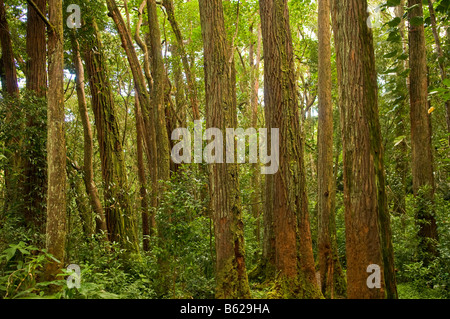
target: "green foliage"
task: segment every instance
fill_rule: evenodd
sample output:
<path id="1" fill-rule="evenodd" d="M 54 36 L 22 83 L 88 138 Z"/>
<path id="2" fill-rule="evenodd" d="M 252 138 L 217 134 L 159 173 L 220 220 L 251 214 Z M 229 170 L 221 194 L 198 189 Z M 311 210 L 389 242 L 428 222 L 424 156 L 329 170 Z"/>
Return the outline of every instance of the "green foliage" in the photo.
<path id="1" fill-rule="evenodd" d="M 49 293 L 47 288 L 51 285 L 56 285 L 60 286 L 64 283 L 61 279 L 49 282 L 42 280 L 43 272 L 46 263 L 52 260 L 57 261 L 53 256 L 45 251 L 21 241 L 17 244 L 10 244 L 0 255 L 0 298 L 57 298 L 58 295 Z"/>

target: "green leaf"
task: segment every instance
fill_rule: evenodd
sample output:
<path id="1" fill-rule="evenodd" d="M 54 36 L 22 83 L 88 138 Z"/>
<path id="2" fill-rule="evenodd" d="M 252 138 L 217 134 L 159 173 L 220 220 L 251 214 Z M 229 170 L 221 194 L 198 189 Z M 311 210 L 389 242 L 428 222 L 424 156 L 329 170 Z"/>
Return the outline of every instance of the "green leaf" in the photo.
<path id="1" fill-rule="evenodd" d="M 388 22 L 388 24 L 390 27 L 394 27 L 398 26 L 401 22 L 401 18 L 399 17 L 397 17 Z"/>
<path id="2" fill-rule="evenodd" d="M 413 26 L 420 26 L 424 24 L 424 21 L 423 16 L 416 16 L 410 19 L 410 24 Z"/>
<path id="3" fill-rule="evenodd" d="M 399 3 L 402 1 L 398 0 L 388 0 L 386 4 L 387 6 L 391 7 L 395 7 L 401 4 Z"/>

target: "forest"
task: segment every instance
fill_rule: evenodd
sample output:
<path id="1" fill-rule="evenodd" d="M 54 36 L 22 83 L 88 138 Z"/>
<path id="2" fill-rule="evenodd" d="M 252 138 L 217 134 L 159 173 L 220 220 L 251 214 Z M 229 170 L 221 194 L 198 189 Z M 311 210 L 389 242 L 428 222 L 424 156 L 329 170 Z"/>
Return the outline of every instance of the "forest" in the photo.
<path id="1" fill-rule="evenodd" d="M 450 299 L 450 0 L 20 0 L 0 0 L 0 299 L 430 299 Z"/>

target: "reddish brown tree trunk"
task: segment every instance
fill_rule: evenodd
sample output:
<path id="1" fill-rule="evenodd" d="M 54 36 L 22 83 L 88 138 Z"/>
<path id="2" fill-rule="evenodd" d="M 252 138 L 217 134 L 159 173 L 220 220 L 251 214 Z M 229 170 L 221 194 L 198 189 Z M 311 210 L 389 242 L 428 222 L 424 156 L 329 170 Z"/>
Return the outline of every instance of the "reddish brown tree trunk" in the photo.
<path id="1" fill-rule="evenodd" d="M 273 218 L 275 253 L 275 265 L 282 296 L 310 298 L 317 298 L 322 295 L 318 289 L 315 274 L 306 189 L 306 179 L 303 161 L 304 157 L 303 146 L 301 139 L 298 99 L 295 82 L 293 49 L 290 29 L 288 8 L 286 0 L 262 0 L 260 4 L 261 24 L 264 52 L 264 95 L 266 114 L 266 124 L 269 129 L 278 127 L 280 131 L 279 156 L 279 171 L 274 174 L 272 184 L 266 190 L 273 191 L 273 197 L 266 193 L 266 200 L 272 199 L 270 206 L 273 210 Z"/>
<path id="2" fill-rule="evenodd" d="M 368 14 L 366 1 L 344 0 L 333 0 L 333 19 L 337 56 L 340 106 L 341 110 L 341 132 L 343 144 L 344 179 L 344 195 L 346 234 L 347 274 L 347 293 L 349 298 L 397 298 L 390 227 L 385 187 L 382 141 L 378 116 L 377 83 L 372 35 L 367 25 Z M 370 265 L 377 265 L 380 270 L 380 288 L 369 288 L 367 281 L 370 274 L 366 271 Z"/>

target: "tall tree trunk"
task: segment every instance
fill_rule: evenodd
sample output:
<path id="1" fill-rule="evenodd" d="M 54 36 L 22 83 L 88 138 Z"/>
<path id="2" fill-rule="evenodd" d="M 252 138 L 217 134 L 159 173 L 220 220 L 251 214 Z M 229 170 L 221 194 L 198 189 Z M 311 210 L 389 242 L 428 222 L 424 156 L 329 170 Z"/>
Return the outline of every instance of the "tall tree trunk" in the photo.
<path id="1" fill-rule="evenodd" d="M 393 211 L 398 215 L 406 213 L 406 208 L 407 174 L 408 169 L 407 154 L 407 145 L 406 140 L 404 137 L 395 147 L 394 153 L 395 163 L 395 171 L 399 181 L 393 189 L 394 191 L 394 198 Z M 407 77 L 401 76 L 401 75 L 408 67 L 408 62 L 406 59 L 404 62 L 400 61 L 398 66 L 397 77 L 397 87 L 400 92 L 404 94 L 404 98 L 397 107 L 395 115 L 395 133 L 397 138 L 406 135 L 406 125 L 408 108 L 407 103 L 407 98 L 408 88 Z M 398 27 L 402 40 L 406 39 L 404 30 L 405 26 L 403 18 L 405 1 L 403 0 L 399 4 L 395 9 L 395 16 L 403 20 Z M 407 50 L 406 41 L 402 41 L 402 44 L 398 44 L 400 48 L 405 54 Z"/>
<path id="2" fill-rule="evenodd" d="M 17 122 L 19 122 L 21 114 L 19 107 L 20 100 L 17 78 L 17 73 L 11 39 L 4 1 L 0 0 L 0 41 L 2 53 L 2 57 L 4 76 L 4 82 L 2 82 L 3 92 L 8 100 L 9 105 L 5 120 L 6 122 L 14 127 Z M 20 152 L 20 139 L 12 134 L 13 136 L 8 138 L 5 142 L 8 149 L 7 160 L 7 165 L 5 168 L 5 186 L 6 192 L 5 197 L 5 211 L 13 207 L 21 207 L 18 201 L 22 192 L 20 188 L 21 181 L 20 172 L 22 166 Z"/>
<path id="3" fill-rule="evenodd" d="M 182 61 L 183 67 L 185 72 L 187 83 L 188 94 L 191 105 L 194 120 L 199 120 L 200 118 L 198 97 L 196 84 L 195 81 L 195 77 L 191 69 L 188 58 L 185 48 L 182 35 L 175 17 L 175 12 L 173 2 L 173 0 L 163 0 L 163 4 L 166 9 L 168 19 L 171 25 L 173 31 L 177 40 L 178 48 Z"/>
<path id="4" fill-rule="evenodd" d="M 59 269 L 63 267 L 65 254 L 66 220 L 66 150 L 64 124 L 65 120 L 64 107 L 64 62 L 63 29 L 63 15 L 62 0 L 48 0 L 49 8 L 49 22 L 51 26 L 48 31 L 48 66 L 49 88 L 48 104 L 47 121 L 48 132 L 47 143 L 48 175 L 47 213 L 46 240 L 46 250 L 55 257 L 60 262 L 50 262 L 46 270 L 47 278 L 51 280 L 55 280 Z"/>
<path id="5" fill-rule="evenodd" d="M 286 0 L 261 0 L 260 4 L 261 24 L 264 52 L 264 95 L 266 114 L 266 124 L 269 129 L 278 127 L 280 132 L 279 145 L 279 170 L 273 177 L 273 184 L 269 187 L 274 191 L 272 199 L 274 232 L 275 236 L 275 264 L 282 295 L 292 297 L 317 298 L 322 296 L 316 282 L 309 217 L 304 162 L 304 152 L 301 137 L 298 101 L 295 80 L 294 56 L 290 29 L 288 8 Z M 269 199 L 268 193 L 265 200 Z"/>
<path id="6" fill-rule="evenodd" d="M 336 296 L 345 296 L 346 292 L 346 286 L 345 277 L 340 264 L 337 250 L 335 216 L 333 204 L 335 194 L 334 189 L 333 160 L 333 117 L 331 63 L 331 37 L 330 14 L 330 0 L 319 0 L 318 5 L 318 19 L 319 23 L 318 30 L 318 56 L 319 60 L 318 75 L 318 101 L 319 103 L 318 136 L 318 225 L 319 257 L 321 288 L 324 295 L 329 298 L 333 298 Z"/>
<path id="7" fill-rule="evenodd" d="M 237 164 L 223 163 L 215 163 L 209 165 L 210 194 L 215 233 L 216 259 L 216 298 L 249 298 L 250 294 L 246 270 L 241 202 L 239 191 L 238 169 Z M 204 51 L 204 63 L 206 99 L 207 128 L 218 128 L 224 132 L 226 128 L 234 128 L 237 124 L 235 80 L 234 55 L 228 42 L 225 27 L 222 0 L 200 0 L 199 4 Z"/>
<path id="8" fill-rule="evenodd" d="M 333 0 L 333 20 L 336 43 L 338 76 L 341 113 L 341 133 L 343 141 L 344 183 L 344 200 L 345 210 L 348 298 L 397 298 L 389 216 L 385 186 L 382 141 L 378 116 L 377 83 L 372 34 L 366 23 L 368 16 L 367 1 Z M 380 288 L 369 288 L 367 281 L 369 274 L 367 270 L 370 265 L 377 265 L 380 270 Z"/>
<path id="9" fill-rule="evenodd" d="M 161 38 L 156 5 L 156 0 L 147 0 L 148 19 L 149 27 L 150 44 L 151 68 L 153 80 L 153 86 L 151 100 L 154 107 L 154 116 L 156 120 L 156 136 L 158 136 L 156 142 L 158 150 L 157 154 L 158 164 L 158 180 L 168 181 L 170 177 L 170 157 L 169 140 L 166 125 L 164 95 L 165 97 L 165 91 L 166 75 L 164 61 L 162 55 Z"/>
<path id="10" fill-rule="evenodd" d="M 431 139 L 431 119 L 428 113 L 429 106 L 427 100 L 428 94 L 427 67 L 424 25 L 420 24 L 414 23 L 414 18 L 423 17 L 423 9 L 421 0 L 408 0 L 408 6 L 413 8 L 408 13 L 408 17 L 410 21 L 409 32 L 410 76 L 410 109 L 411 131 L 412 163 L 413 191 L 418 200 L 418 204 L 416 218 L 420 228 L 419 232 L 420 244 L 419 242 L 420 258 L 427 264 L 437 253 L 437 240 L 438 238 L 436 221 L 434 217 L 434 199 L 435 185 L 433 169 L 433 159 Z"/>
<path id="11" fill-rule="evenodd" d="M 30 138 L 28 147 L 30 155 L 25 158 L 24 169 L 24 177 L 25 181 L 24 189 L 25 215 L 28 225 L 35 224 L 42 233 L 45 231 L 45 216 L 44 207 L 47 182 L 46 175 L 46 170 L 42 168 L 42 164 L 46 162 L 45 154 L 38 153 L 34 155 L 33 150 L 40 149 L 40 145 L 35 144 L 39 139 Z M 47 89 L 46 50 L 46 26 L 36 11 L 31 5 L 28 5 L 27 12 L 27 24 L 26 49 L 28 57 L 26 67 L 26 88 L 34 93 L 36 97 L 41 98 L 45 97 Z M 39 131 L 43 128 L 33 116 L 26 112 L 27 121 L 26 125 Z M 41 12 L 46 12 L 46 0 L 36 0 L 35 4 Z"/>
<path id="12" fill-rule="evenodd" d="M 85 84 L 84 69 L 81 58 L 79 44 L 74 33 L 71 34 L 72 53 L 72 57 L 74 65 L 76 77 L 76 88 L 79 112 L 83 126 L 84 142 L 84 152 L 83 177 L 86 190 L 89 196 L 89 200 L 92 208 L 95 213 L 96 232 L 102 232 L 107 233 L 107 229 L 104 211 L 102 205 L 98 191 L 94 181 L 93 158 L 93 138 L 91 126 L 89 119 L 88 111 L 85 94 Z"/>
<path id="13" fill-rule="evenodd" d="M 89 23 L 92 30 L 91 41 L 88 45 L 85 56 L 86 68 L 89 76 L 90 88 L 97 132 L 97 137 L 100 150 L 102 173 L 105 189 L 104 194 L 106 223 L 108 231 L 108 238 L 112 241 L 118 242 L 129 253 L 139 255 L 139 249 L 136 226 L 133 217 L 133 213 L 129 195 L 127 177 L 121 141 L 119 135 L 119 129 L 116 117 L 116 112 L 114 106 L 114 101 L 108 76 L 102 45 L 96 23 L 93 21 Z"/>

